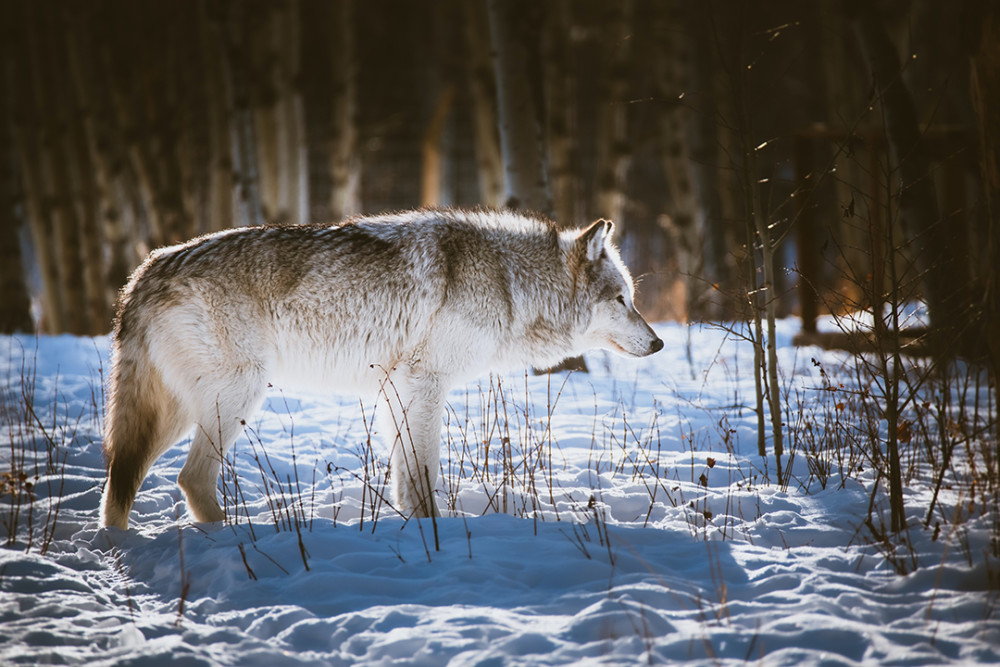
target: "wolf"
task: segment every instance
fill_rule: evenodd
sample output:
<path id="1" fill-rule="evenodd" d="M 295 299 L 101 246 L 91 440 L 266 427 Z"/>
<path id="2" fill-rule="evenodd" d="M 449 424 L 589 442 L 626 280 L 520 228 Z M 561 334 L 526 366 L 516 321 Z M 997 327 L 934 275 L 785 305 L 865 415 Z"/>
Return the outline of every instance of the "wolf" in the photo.
<path id="1" fill-rule="evenodd" d="M 218 522 L 226 518 L 215 493 L 223 458 L 264 399 L 269 385 L 364 394 L 375 400 L 376 428 L 389 447 L 393 503 L 399 511 L 418 518 L 439 515 L 433 492 L 438 477 L 442 427 L 447 391 L 491 371 L 547 367 L 592 348 L 604 348 L 638 358 L 657 352 L 664 344 L 633 305 L 633 281 L 612 241 L 613 223 L 601 219 L 584 229 L 560 230 L 544 217 L 505 210 L 429 209 L 350 219 L 340 224 L 235 228 L 155 251 L 137 268 L 119 296 L 113 333 L 109 390 L 103 445 L 108 474 L 101 501 L 101 524 L 125 529 L 138 488 L 155 460 L 192 430 L 191 447 L 177 479 L 195 522 Z"/>

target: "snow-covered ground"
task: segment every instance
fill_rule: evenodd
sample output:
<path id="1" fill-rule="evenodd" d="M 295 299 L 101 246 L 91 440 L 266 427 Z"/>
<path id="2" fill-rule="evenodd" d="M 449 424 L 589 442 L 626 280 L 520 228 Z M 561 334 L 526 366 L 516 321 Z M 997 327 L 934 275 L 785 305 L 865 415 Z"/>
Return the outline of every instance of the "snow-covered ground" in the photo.
<path id="1" fill-rule="evenodd" d="M 366 426 L 372 412 L 355 397 L 315 396 L 276 388 L 231 455 L 223 485 L 230 525 L 192 525 L 175 482 L 189 443 L 178 444 L 158 462 L 140 490 L 129 532 L 98 529 L 97 510 L 103 476 L 100 432 L 107 338 L 0 337 L 0 474 L 25 470 L 28 477 L 3 476 L 0 486 L 0 664 L 195 664 L 245 665 L 658 663 L 804 665 L 916 665 L 1000 663 L 999 566 L 990 553 L 990 514 L 947 479 L 931 528 L 922 528 L 933 488 L 921 483 L 906 490 L 910 547 L 888 558 L 865 524 L 874 479 L 869 465 L 848 471 L 832 450 L 819 459 L 797 452 L 788 485 L 777 485 L 773 457 L 757 457 L 751 348 L 719 329 L 660 325 L 667 348 L 651 358 L 632 361 L 599 353 L 589 356 L 590 374 L 487 377 L 451 394 L 438 502 L 446 518 L 408 522 L 384 502 L 386 451 Z M 841 368 L 846 355 L 789 345 L 798 323 L 781 321 L 780 361 L 789 403 L 787 422 L 802 430 L 851 427 L 842 401 L 819 387 L 852 380 Z M 878 491 L 874 516 L 886 515 L 884 495 Z M 818 473 L 822 460 L 830 462 L 828 477 Z"/>

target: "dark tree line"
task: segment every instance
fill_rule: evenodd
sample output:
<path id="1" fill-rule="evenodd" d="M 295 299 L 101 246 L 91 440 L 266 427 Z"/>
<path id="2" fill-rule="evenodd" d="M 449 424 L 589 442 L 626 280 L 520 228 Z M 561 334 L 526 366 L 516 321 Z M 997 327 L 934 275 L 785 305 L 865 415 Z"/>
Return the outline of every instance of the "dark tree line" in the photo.
<path id="1" fill-rule="evenodd" d="M 815 310 L 876 302 L 897 282 L 930 303 L 932 327 L 973 354 L 998 359 L 997 217 L 998 75 L 998 11 L 989 0 L 762 2 L 603 1 L 185 0 L 174 2 L 15 0 L 2 8 L 3 103 L 0 107 L 0 281 L 3 331 L 107 332 L 115 292 L 149 249 L 234 225 L 338 220 L 351 214 L 424 205 L 509 205 L 540 210 L 564 225 L 579 225 L 601 216 L 616 220 L 627 259 L 642 279 L 642 304 L 654 317 L 735 318 L 767 302 L 804 315 L 807 329 Z M 775 270 L 766 281 L 754 258 L 764 249 L 774 255 Z"/>

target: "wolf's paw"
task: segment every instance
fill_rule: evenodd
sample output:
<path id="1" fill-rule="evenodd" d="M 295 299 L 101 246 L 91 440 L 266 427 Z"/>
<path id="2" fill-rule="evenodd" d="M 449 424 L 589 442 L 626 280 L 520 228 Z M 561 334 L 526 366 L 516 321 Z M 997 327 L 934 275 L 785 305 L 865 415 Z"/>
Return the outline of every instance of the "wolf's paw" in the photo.
<path id="1" fill-rule="evenodd" d="M 211 523 L 224 521 L 226 517 L 217 500 L 213 497 L 199 497 L 192 494 L 187 494 L 187 502 L 188 508 L 197 523 Z"/>
<path id="2" fill-rule="evenodd" d="M 405 515 L 417 518 L 436 518 L 442 516 L 435 499 L 431 497 L 415 503 L 406 503 L 402 510 Z"/>

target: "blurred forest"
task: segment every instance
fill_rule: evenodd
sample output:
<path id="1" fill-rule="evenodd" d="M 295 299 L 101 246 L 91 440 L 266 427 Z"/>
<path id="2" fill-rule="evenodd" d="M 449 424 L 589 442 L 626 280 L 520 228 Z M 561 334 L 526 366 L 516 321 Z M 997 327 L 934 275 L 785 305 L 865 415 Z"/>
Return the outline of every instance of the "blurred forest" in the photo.
<path id="1" fill-rule="evenodd" d="M 1000 117 L 1000 11 L 992 0 L 653 1 L 649 0 L 180 0 L 169 2 L 122 0 L 6 0 L 0 30 L 3 53 L 0 183 L 0 323 L 3 331 L 107 333 L 116 292 L 150 249 L 231 226 L 335 221 L 349 215 L 423 206 L 509 206 L 536 209 L 567 227 L 606 217 L 617 222 L 624 257 L 641 281 L 639 306 L 652 319 L 743 319 L 765 303 L 781 314 L 799 313 L 809 334 L 817 313 L 923 299 L 937 340 L 998 365 L 1000 336 L 997 269 Z"/>

